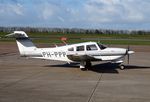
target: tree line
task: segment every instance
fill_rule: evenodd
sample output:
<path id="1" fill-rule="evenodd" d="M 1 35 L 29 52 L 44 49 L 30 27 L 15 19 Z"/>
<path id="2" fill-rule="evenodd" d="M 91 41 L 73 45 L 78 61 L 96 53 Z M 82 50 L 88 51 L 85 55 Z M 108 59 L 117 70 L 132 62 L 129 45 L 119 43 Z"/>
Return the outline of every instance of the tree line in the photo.
<path id="1" fill-rule="evenodd" d="M 35 33 L 39 32 L 40 33 L 50 33 L 48 32 L 54 33 L 58 33 L 73 34 L 140 34 L 138 35 L 145 34 L 150 34 L 150 30 L 145 31 L 147 30 L 119 30 L 103 29 L 89 29 L 73 28 L 52 28 L 36 27 L 0 27 L 0 32 L 5 32 L 9 33 L 15 31 L 22 31 Z"/>

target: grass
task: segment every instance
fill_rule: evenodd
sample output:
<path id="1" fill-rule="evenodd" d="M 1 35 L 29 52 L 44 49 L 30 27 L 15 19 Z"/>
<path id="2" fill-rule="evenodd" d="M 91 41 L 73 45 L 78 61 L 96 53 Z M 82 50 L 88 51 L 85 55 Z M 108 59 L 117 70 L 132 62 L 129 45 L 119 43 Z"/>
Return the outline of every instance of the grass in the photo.
<path id="1" fill-rule="evenodd" d="M 100 41 L 101 43 L 108 44 L 114 44 L 131 45 L 150 45 L 150 34 L 145 35 L 143 34 L 144 35 L 133 34 L 127 35 L 129 34 L 70 34 L 54 33 L 27 33 L 29 37 L 31 37 L 34 43 L 50 43 L 48 44 L 57 43 L 62 43 L 60 39 L 62 38 L 60 37 L 66 37 L 68 38 L 67 42 L 70 43 L 76 43 L 90 41 L 96 41 L 96 42 Z M 0 32 L 0 42 L 12 42 L 16 39 L 12 38 L 5 38 L 5 35 L 8 33 Z"/>

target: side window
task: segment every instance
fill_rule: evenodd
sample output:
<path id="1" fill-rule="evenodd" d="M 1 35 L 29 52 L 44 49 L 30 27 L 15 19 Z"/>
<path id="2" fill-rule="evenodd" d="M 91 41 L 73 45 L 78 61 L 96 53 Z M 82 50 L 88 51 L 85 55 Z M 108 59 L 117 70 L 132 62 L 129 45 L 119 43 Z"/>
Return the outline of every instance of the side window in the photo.
<path id="1" fill-rule="evenodd" d="M 75 50 L 80 51 L 84 51 L 84 46 L 77 46 L 77 49 Z"/>
<path id="2" fill-rule="evenodd" d="M 67 50 L 69 51 L 74 51 L 74 48 L 72 47 Z"/>
<path id="3" fill-rule="evenodd" d="M 86 50 L 89 51 L 98 50 L 98 49 L 95 44 L 91 45 L 87 45 L 86 47 Z"/>
<path id="4" fill-rule="evenodd" d="M 107 47 L 101 44 L 98 44 L 99 48 L 102 50 L 106 48 Z"/>

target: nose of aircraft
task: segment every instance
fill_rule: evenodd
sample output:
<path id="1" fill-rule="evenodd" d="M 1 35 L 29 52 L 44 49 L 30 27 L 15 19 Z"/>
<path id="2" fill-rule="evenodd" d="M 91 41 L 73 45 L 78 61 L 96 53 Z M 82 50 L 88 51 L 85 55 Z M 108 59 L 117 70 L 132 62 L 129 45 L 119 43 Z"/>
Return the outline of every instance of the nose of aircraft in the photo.
<path id="1" fill-rule="evenodd" d="M 132 54 L 136 52 L 133 51 L 128 51 L 128 54 Z"/>
<path id="2" fill-rule="evenodd" d="M 125 55 L 132 54 L 135 52 L 133 51 L 128 50 L 130 49 L 120 48 L 107 48 L 106 50 L 111 52 L 112 53 L 125 54 Z"/>
<path id="3" fill-rule="evenodd" d="M 121 53 L 125 53 L 126 55 L 129 54 L 127 55 L 132 54 L 136 52 L 132 51 L 128 50 L 130 49 L 119 48 L 115 49 L 115 50 Z"/>
<path id="4" fill-rule="evenodd" d="M 126 51 L 126 49 L 122 48 L 115 48 L 114 50 L 118 51 L 119 52 L 125 53 Z"/>
<path id="5" fill-rule="evenodd" d="M 112 52 L 111 53 L 124 54 L 128 53 L 127 52 L 127 49 L 121 48 L 111 48 L 107 49 Z"/>
<path id="6" fill-rule="evenodd" d="M 124 54 L 129 55 L 135 53 L 134 51 L 130 51 L 129 49 L 126 49 L 126 53 Z"/>

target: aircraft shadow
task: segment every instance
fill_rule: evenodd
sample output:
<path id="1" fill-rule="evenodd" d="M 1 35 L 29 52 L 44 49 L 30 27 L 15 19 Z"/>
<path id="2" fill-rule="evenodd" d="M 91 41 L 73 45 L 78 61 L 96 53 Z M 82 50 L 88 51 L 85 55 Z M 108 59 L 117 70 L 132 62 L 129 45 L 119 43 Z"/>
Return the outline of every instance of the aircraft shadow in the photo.
<path id="1" fill-rule="evenodd" d="M 43 67 L 56 67 L 69 68 L 79 68 L 78 64 L 80 63 L 72 63 L 70 64 L 66 63 L 64 64 L 52 65 L 47 65 Z"/>
<path id="2" fill-rule="evenodd" d="M 108 63 L 104 63 L 102 64 L 98 64 L 93 66 L 90 70 L 95 72 L 104 73 L 117 73 L 115 74 L 119 73 L 118 70 L 120 70 L 119 65 L 117 64 Z M 150 69 L 150 66 L 145 66 L 131 65 L 125 65 L 125 69 L 123 70 L 137 69 Z"/>
<path id="3" fill-rule="evenodd" d="M 106 63 L 102 63 L 104 64 L 97 64 L 92 66 L 89 70 L 94 72 L 101 73 L 111 73 L 118 74 L 119 72 L 117 70 L 118 65 L 114 64 Z"/>
<path id="4" fill-rule="evenodd" d="M 99 73 L 109 73 L 118 74 L 119 73 L 118 68 L 119 70 L 118 64 L 106 63 L 101 63 L 103 64 L 99 64 L 93 65 L 90 69 L 89 67 L 88 71 L 91 71 Z M 69 68 L 79 68 L 79 63 L 74 63 L 70 64 L 66 63 L 66 64 L 52 65 L 47 65 L 43 67 L 54 67 Z M 125 65 L 125 69 L 123 70 L 137 69 L 150 69 L 150 66 L 145 66 L 131 65 Z"/>
<path id="5" fill-rule="evenodd" d="M 117 65 L 108 63 L 103 63 L 105 64 L 101 64 L 93 65 L 90 69 L 89 67 L 88 71 L 91 71 L 99 73 L 116 73 L 117 74 L 118 73 L 117 69 Z M 66 64 L 52 65 L 47 65 L 43 67 L 55 67 L 68 68 L 79 68 L 79 63 L 74 63 L 70 64 Z"/>
<path id="6" fill-rule="evenodd" d="M 125 69 L 150 69 L 150 66 L 143 66 L 131 65 L 125 65 Z"/>

